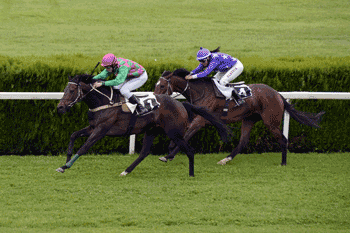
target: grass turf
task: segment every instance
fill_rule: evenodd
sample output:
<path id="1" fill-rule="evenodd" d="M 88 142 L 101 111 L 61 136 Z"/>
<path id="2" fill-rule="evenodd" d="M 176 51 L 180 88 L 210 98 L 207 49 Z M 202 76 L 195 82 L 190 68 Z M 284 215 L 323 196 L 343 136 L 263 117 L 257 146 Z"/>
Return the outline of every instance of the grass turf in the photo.
<path id="1" fill-rule="evenodd" d="M 65 158 L 61 156 L 54 157 L 44 156 L 1 156 L 0 187 L 2 200 L 0 204 L 0 227 L 2 232 L 60 232 L 64 231 L 79 232 L 165 232 L 328 232 L 348 232 L 350 228 L 350 195 L 349 153 L 325 154 L 289 154 L 287 167 L 278 166 L 282 156 L 278 153 L 240 155 L 224 167 L 215 164 L 227 154 L 216 154 L 196 155 L 195 164 L 195 178 L 188 177 L 188 160 L 186 156 L 180 156 L 167 164 L 160 162 L 156 156 L 149 156 L 128 177 L 119 177 L 120 173 L 133 162 L 136 156 L 110 155 L 95 156 L 91 155 L 81 157 L 70 170 L 63 174 L 58 173 L 54 170 L 64 164 Z"/>

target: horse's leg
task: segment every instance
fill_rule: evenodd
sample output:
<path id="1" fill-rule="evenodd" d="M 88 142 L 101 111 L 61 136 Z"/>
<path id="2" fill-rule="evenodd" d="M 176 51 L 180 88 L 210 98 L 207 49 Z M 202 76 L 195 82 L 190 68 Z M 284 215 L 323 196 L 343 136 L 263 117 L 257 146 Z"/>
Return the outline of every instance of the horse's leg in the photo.
<path id="1" fill-rule="evenodd" d="M 286 138 L 283 134 L 281 128 L 280 130 L 280 126 L 282 119 L 281 117 L 273 116 L 273 117 L 269 114 L 267 115 L 262 115 L 262 116 L 264 123 L 269 130 L 270 130 L 273 135 L 277 140 L 280 145 L 281 150 L 282 154 L 282 160 L 281 164 L 282 166 L 287 164 L 287 144 L 288 140 Z"/>
<path id="2" fill-rule="evenodd" d="M 86 137 L 90 135 L 92 131 L 92 130 L 91 126 L 89 126 L 87 127 L 75 132 L 71 135 L 70 140 L 67 151 L 67 156 L 66 163 L 68 163 L 71 159 L 73 153 L 74 143 L 77 138 L 82 137 Z"/>
<path id="3" fill-rule="evenodd" d="M 178 135 L 171 139 L 177 144 L 178 148 L 180 148 L 187 156 L 189 160 L 189 175 L 190 177 L 194 177 L 194 149 L 179 135 Z"/>
<path id="4" fill-rule="evenodd" d="M 182 135 L 184 134 L 183 131 L 183 129 L 165 129 L 165 131 L 169 138 L 174 141 L 179 148 L 186 154 L 189 160 L 189 176 L 194 177 L 194 154 L 195 154 L 194 150 L 185 140 Z"/>
<path id="5" fill-rule="evenodd" d="M 219 161 L 218 164 L 223 165 L 230 161 L 245 148 L 249 141 L 249 138 L 251 130 L 255 123 L 261 119 L 259 115 L 255 114 L 256 115 L 253 115 L 243 119 L 241 129 L 241 135 L 239 143 L 237 147 L 232 151 L 230 155 L 229 155 L 225 158 Z"/>
<path id="6" fill-rule="evenodd" d="M 145 133 L 143 140 L 143 146 L 139 156 L 125 171 L 120 174 L 120 176 L 124 176 L 132 172 L 136 166 L 140 163 L 149 155 L 154 139 L 157 135 L 158 133 L 157 128 L 152 128 L 148 130 Z"/>
<path id="7" fill-rule="evenodd" d="M 79 157 L 87 152 L 89 148 L 93 146 L 96 142 L 104 137 L 110 128 L 111 128 L 112 124 L 107 125 L 101 126 L 95 128 L 90 135 L 87 140 L 84 144 L 72 158 L 63 166 L 55 170 L 62 173 L 64 173 L 66 169 L 70 168 Z"/>
<path id="8" fill-rule="evenodd" d="M 196 116 L 192 122 L 191 123 L 184 136 L 184 140 L 187 142 L 203 127 L 205 126 L 205 120 L 204 118 L 200 116 Z M 175 156 L 180 150 L 179 146 L 176 146 L 174 150 L 168 155 L 164 157 L 158 158 L 162 161 L 165 162 L 173 160 Z"/>

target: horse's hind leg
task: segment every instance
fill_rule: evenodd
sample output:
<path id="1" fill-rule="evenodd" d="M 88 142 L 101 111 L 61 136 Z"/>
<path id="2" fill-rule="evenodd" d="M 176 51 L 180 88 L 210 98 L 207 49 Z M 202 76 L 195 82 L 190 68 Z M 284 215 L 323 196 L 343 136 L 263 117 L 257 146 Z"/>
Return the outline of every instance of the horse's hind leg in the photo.
<path id="1" fill-rule="evenodd" d="M 254 125 L 257 121 L 261 120 L 261 117 L 257 114 L 256 114 L 249 117 L 243 119 L 241 129 L 241 135 L 240 140 L 238 145 L 232 152 L 232 153 L 225 158 L 219 161 L 218 164 L 223 165 L 230 161 L 245 148 L 249 141 L 249 138 L 251 130 Z"/>
<path id="2" fill-rule="evenodd" d="M 157 128 L 153 128 L 146 131 L 143 140 L 143 146 L 139 156 L 125 171 L 120 174 L 120 176 L 124 176 L 132 172 L 137 165 L 142 162 L 144 158 L 146 158 L 149 154 L 151 150 L 151 147 L 153 143 L 154 139 L 158 134 Z"/>
<path id="3" fill-rule="evenodd" d="M 170 131 L 172 132 L 167 132 L 167 134 L 176 144 L 187 156 L 189 160 L 189 176 L 194 177 L 194 150 L 184 139 L 181 135 L 180 133 L 175 130 Z"/>
<path id="4" fill-rule="evenodd" d="M 277 114 L 279 113 L 275 111 L 272 116 L 271 114 L 265 115 L 263 114 L 262 116 L 264 123 L 269 130 L 270 130 L 273 135 L 277 140 L 280 146 L 282 154 L 282 160 L 281 165 L 286 165 L 287 163 L 287 144 L 288 140 L 286 138 L 283 134 L 281 129 L 280 128 L 281 123 L 282 119 L 282 112 L 281 114 Z"/>
<path id="5" fill-rule="evenodd" d="M 74 143 L 77 138 L 82 137 L 89 137 L 92 131 L 91 125 L 80 130 L 75 132 L 71 135 L 70 140 L 67 151 L 67 156 L 66 163 L 70 161 L 73 153 Z"/>
<path id="6" fill-rule="evenodd" d="M 199 116 L 198 116 L 194 118 L 194 119 L 191 123 L 186 132 L 183 138 L 187 142 L 202 128 L 205 126 L 205 120 L 203 117 Z M 165 162 L 168 160 L 170 161 L 174 159 L 175 155 L 180 151 L 179 145 L 178 147 L 176 143 L 174 144 L 176 145 L 172 144 L 169 147 L 170 150 L 171 146 L 174 148 L 167 156 L 163 157 L 160 158 L 161 161 Z M 173 142 L 172 140 L 171 144 Z"/>

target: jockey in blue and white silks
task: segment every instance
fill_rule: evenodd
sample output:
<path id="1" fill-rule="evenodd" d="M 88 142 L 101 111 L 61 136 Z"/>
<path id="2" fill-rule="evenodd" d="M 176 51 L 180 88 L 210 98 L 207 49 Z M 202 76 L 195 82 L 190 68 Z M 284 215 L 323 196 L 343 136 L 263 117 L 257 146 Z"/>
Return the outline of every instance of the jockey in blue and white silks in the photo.
<path id="1" fill-rule="evenodd" d="M 213 51 L 209 51 L 209 50 L 201 47 L 197 54 L 197 59 L 200 63 L 197 68 L 191 71 L 190 75 L 185 78 L 188 79 L 193 79 L 202 78 L 208 76 L 212 71 L 217 72 L 214 77 L 219 83 L 221 85 L 225 86 L 240 75 L 243 70 L 243 65 L 238 59 L 231 56 L 227 54 L 219 52 L 219 48 Z M 244 103 L 244 101 L 238 97 L 237 93 L 233 91 L 232 94 L 236 101 L 240 104 Z"/>

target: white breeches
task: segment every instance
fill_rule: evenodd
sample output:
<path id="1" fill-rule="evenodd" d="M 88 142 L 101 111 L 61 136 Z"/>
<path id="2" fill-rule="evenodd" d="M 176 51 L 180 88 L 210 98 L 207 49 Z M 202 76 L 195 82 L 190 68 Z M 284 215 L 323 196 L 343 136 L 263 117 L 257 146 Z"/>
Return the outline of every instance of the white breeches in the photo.
<path id="1" fill-rule="evenodd" d="M 217 72 L 214 76 L 219 82 L 220 84 L 224 86 L 232 81 L 236 78 L 242 73 L 243 69 L 243 65 L 238 59 L 236 63 L 230 70 L 229 70 L 226 72 Z"/>
<path id="2" fill-rule="evenodd" d="M 127 80 L 123 83 L 117 86 L 112 87 L 115 89 L 119 89 L 121 94 L 127 98 L 129 99 L 133 94 L 130 92 L 144 85 L 148 78 L 147 72 L 145 71 L 142 75 L 136 78 L 133 78 L 129 80 Z"/>

